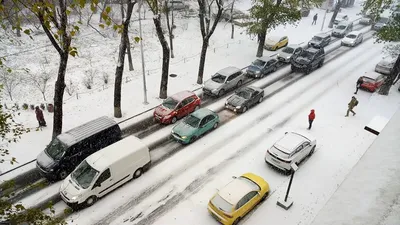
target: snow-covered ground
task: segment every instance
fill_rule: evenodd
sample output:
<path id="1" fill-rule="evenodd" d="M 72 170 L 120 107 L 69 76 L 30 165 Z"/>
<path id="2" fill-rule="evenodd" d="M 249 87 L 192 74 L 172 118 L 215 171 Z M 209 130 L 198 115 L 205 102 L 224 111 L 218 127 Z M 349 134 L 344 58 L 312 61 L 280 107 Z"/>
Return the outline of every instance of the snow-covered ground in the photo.
<path id="1" fill-rule="evenodd" d="M 209 134 L 152 169 L 139 179 L 127 184 L 99 201 L 96 205 L 71 215 L 67 221 L 72 224 L 142 224 L 218 224 L 208 214 L 206 206 L 210 197 L 233 177 L 246 172 L 253 172 L 265 178 L 270 184 L 273 193 L 266 202 L 246 218 L 244 224 L 254 224 L 265 223 L 266 218 L 273 224 L 306 224 L 310 222 L 344 179 L 346 175 L 377 136 L 363 130 L 364 126 L 377 114 L 390 118 L 400 104 L 399 94 L 395 89 L 387 98 L 361 91 L 357 96 L 361 104 L 356 108 L 357 116 L 344 117 L 347 108 L 347 104 L 354 92 L 355 82 L 360 75 L 373 70 L 375 64 L 380 58 L 381 45 L 375 45 L 371 40 L 328 64 L 244 114 L 239 116 L 226 125 Z M 290 196 L 296 203 L 288 212 L 276 206 L 276 201 L 284 195 L 288 181 L 287 177 L 267 167 L 263 159 L 267 148 L 274 143 L 287 130 L 298 130 L 312 133 L 317 139 L 317 152 L 301 166 L 295 177 L 293 187 Z M 311 131 L 306 130 L 309 109 L 316 109 L 317 118 Z"/>
<path id="2" fill-rule="evenodd" d="M 112 79 L 110 84 L 103 86 L 100 80 L 102 73 L 108 73 L 111 79 L 115 71 L 115 58 L 117 54 L 119 38 L 111 33 L 103 31 L 108 35 L 105 39 L 90 28 L 82 27 L 82 38 L 78 38 L 75 43 L 81 53 L 78 58 L 70 58 L 67 74 L 67 79 L 74 79 L 74 83 L 78 85 L 78 100 L 75 93 L 72 97 L 65 94 L 64 117 L 63 131 L 67 130 L 100 116 L 107 115 L 112 117 L 113 109 L 113 90 Z M 142 105 L 143 93 L 140 54 L 138 45 L 132 50 L 134 61 L 134 71 L 129 71 L 127 64 L 124 76 L 131 81 L 123 84 L 122 103 L 123 119 L 158 105 L 161 101 L 158 97 L 161 63 L 161 50 L 153 28 L 150 13 L 146 13 L 147 20 L 143 21 L 145 53 L 148 94 L 149 105 Z M 174 50 L 176 58 L 171 60 L 170 73 L 178 74 L 178 77 L 169 79 L 168 93 L 172 94 L 186 88 L 191 90 L 201 87 L 196 84 L 197 71 L 201 41 L 198 21 L 194 19 L 182 19 L 176 19 L 177 26 Z M 222 21 L 218 26 L 211 40 L 207 56 L 204 78 L 208 79 L 212 74 L 224 67 L 233 65 L 242 68 L 250 64 L 255 58 L 257 40 L 249 37 L 242 28 L 236 26 L 235 39 L 230 39 L 230 26 Z M 25 135 L 19 143 L 9 145 L 10 150 L 19 163 L 14 165 L 6 164 L 0 165 L 0 171 L 5 171 L 35 158 L 51 139 L 52 114 L 44 112 L 48 127 L 39 132 L 34 131 Z M 56 71 L 58 60 L 49 60 L 59 58 L 52 47 L 36 48 L 47 43 L 47 39 L 42 36 L 36 36 L 33 42 L 28 39 L 24 41 L 36 50 L 9 56 L 7 62 L 12 62 L 17 67 L 26 67 L 33 71 L 38 69 L 43 60 L 39 60 L 46 54 L 47 66 L 52 72 Z M 290 43 L 305 43 L 315 34 L 320 32 L 324 10 L 314 9 L 310 14 L 319 13 L 319 19 L 316 26 L 311 26 L 312 16 L 304 18 L 296 25 L 280 26 L 269 33 L 273 35 L 288 35 Z M 18 103 L 38 104 L 42 102 L 40 93 L 28 85 L 21 85 L 15 92 L 15 98 Z M 84 89 L 82 81 L 85 71 L 94 69 L 99 71 L 93 90 L 89 91 Z M 37 126 L 34 112 L 30 110 L 26 111 L 22 110 L 18 120 L 28 127 L 32 128 Z M 8 54 L 24 50 L 26 46 L 1 46 L 1 50 Z M 343 12 L 348 14 L 351 20 L 358 18 L 357 14 L 360 9 L 358 5 L 353 8 L 343 9 Z M 130 30 L 132 36 L 138 34 L 138 24 L 136 20 L 132 25 Z M 244 10 L 248 7 L 250 0 L 241 0 L 238 9 Z M 47 99 L 52 99 L 52 83 L 47 91 Z M 265 56 L 277 53 L 265 51 Z M 327 21 L 333 13 L 328 13 Z M 328 30 L 326 21 L 324 31 Z"/>

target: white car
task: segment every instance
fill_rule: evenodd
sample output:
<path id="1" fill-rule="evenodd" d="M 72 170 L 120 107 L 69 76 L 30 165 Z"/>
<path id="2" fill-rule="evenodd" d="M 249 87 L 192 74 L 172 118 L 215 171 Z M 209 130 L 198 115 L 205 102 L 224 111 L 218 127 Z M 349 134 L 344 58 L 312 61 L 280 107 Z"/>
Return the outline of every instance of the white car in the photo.
<path id="1" fill-rule="evenodd" d="M 286 172 L 287 173 L 291 171 L 291 164 L 295 163 L 298 165 L 307 157 L 312 155 L 316 147 L 316 139 L 307 134 L 302 134 L 294 132 L 286 132 L 284 136 L 280 139 L 269 149 L 267 151 L 265 158 L 266 163 Z"/>
<path id="2" fill-rule="evenodd" d="M 344 21 L 348 21 L 349 18 L 346 14 L 338 13 L 334 21 L 334 25 L 338 25 L 339 23 Z"/>
<path id="3" fill-rule="evenodd" d="M 386 75 L 390 75 L 394 67 L 395 63 L 397 59 L 395 58 L 389 57 L 387 57 L 383 59 L 376 65 L 375 70 L 377 72 Z"/>
<path id="4" fill-rule="evenodd" d="M 359 44 L 363 41 L 363 33 L 359 31 L 352 31 L 344 37 L 341 41 L 341 45 L 344 46 L 349 46 L 353 47 Z"/>

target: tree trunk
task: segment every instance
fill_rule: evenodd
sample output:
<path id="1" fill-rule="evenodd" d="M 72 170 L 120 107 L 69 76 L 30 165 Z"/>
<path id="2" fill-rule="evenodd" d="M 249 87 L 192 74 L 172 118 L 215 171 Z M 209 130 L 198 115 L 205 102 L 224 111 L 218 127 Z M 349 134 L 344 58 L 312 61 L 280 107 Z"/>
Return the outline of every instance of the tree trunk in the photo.
<path id="1" fill-rule="evenodd" d="M 124 17 L 124 0 L 121 0 L 120 3 L 121 17 L 121 21 L 123 21 Z"/>
<path id="2" fill-rule="evenodd" d="M 118 61 L 116 69 L 115 77 L 114 94 L 114 117 L 119 118 L 123 117 L 122 116 L 121 105 L 121 91 L 123 72 L 125 56 L 125 54 L 127 47 L 128 34 L 130 19 L 132 14 L 133 8 L 136 2 L 130 2 L 128 3 L 127 12 L 127 17 L 123 23 L 123 30 L 121 36 L 121 40 L 119 48 Z"/>
<path id="3" fill-rule="evenodd" d="M 230 23 L 231 21 L 231 39 L 234 39 L 234 29 L 233 16 L 233 12 L 235 0 L 232 2 L 231 10 L 230 21 L 231 19 Z"/>
<path id="4" fill-rule="evenodd" d="M 48 101 L 46 99 L 45 92 L 42 92 L 42 94 L 44 101 Z"/>
<path id="5" fill-rule="evenodd" d="M 173 10 L 172 13 L 172 20 L 171 18 L 172 24 L 170 24 L 169 16 L 169 12 L 170 12 L 168 8 L 165 11 L 167 26 L 169 36 L 170 48 L 170 57 L 173 58 L 174 58 L 173 47 L 173 37 L 174 39 L 173 34 Z M 166 2 L 167 4 L 167 1 Z"/>
<path id="6" fill-rule="evenodd" d="M 400 71 L 400 55 L 398 55 L 398 56 L 393 69 L 391 73 L 384 82 L 379 91 L 379 94 L 384 95 L 388 95 L 390 90 L 390 89 L 394 83 L 394 82 Z"/>
<path id="7" fill-rule="evenodd" d="M 201 51 L 199 67 L 198 75 L 197 84 L 202 84 L 203 82 L 203 76 L 205 64 L 206 55 L 208 47 L 209 42 L 209 38 L 205 37 L 207 38 L 203 38 L 203 41 Z"/>
<path id="8" fill-rule="evenodd" d="M 16 19 L 15 17 L 16 23 L 16 28 L 17 26 L 16 33 L 17 37 L 21 37 L 21 30 L 19 29 L 20 25 L 20 21 L 19 23 L 20 19 L 19 18 L 18 9 L 16 9 Z"/>
<path id="9" fill-rule="evenodd" d="M 344 0 L 340 0 L 336 5 L 332 16 L 328 26 L 329 28 L 333 28 L 334 22 L 338 13 L 339 13 L 339 11 Z"/>
<path id="10" fill-rule="evenodd" d="M 262 57 L 263 55 L 264 48 L 266 36 L 266 30 L 268 29 L 265 29 L 262 33 L 258 35 L 259 39 L 258 47 L 256 56 L 258 57 Z"/>
<path id="11" fill-rule="evenodd" d="M 129 47 L 131 47 L 129 39 L 129 37 L 127 37 L 127 49 L 128 59 L 129 67 L 129 71 L 133 71 L 134 70 L 133 65 L 131 52 L 131 48 Z"/>
<path id="12" fill-rule="evenodd" d="M 163 56 L 162 61 L 162 69 L 161 80 L 159 97 L 162 99 L 168 98 L 167 97 L 168 79 L 170 55 L 170 51 L 169 47 L 162 30 L 161 23 L 161 15 L 160 15 L 153 17 L 153 20 L 158 38 L 162 47 Z"/>
<path id="13" fill-rule="evenodd" d="M 54 100 L 54 105 L 53 126 L 53 130 L 52 139 L 56 138 L 58 135 L 62 133 L 63 119 L 63 100 L 64 90 L 66 86 L 65 83 L 65 77 L 67 66 L 68 59 L 69 55 L 68 51 L 61 53 L 60 56 L 60 64 L 59 66 L 57 79 L 55 83 Z M 70 43 L 69 41 L 68 47 L 67 50 L 69 47 Z"/>

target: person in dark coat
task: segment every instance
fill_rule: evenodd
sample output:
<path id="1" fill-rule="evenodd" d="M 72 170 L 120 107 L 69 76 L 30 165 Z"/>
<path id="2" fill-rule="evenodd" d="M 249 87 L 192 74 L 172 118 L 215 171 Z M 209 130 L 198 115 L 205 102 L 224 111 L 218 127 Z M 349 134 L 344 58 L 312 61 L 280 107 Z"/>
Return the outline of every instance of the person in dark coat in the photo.
<path id="1" fill-rule="evenodd" d="M 46 122 L 44 118 L 43 111 L 38 107 L 40 106 L 36 106 L 35 108 L 35 112 L 37 120 L 39 124 L 39 127 L 44 127 L 42 126 L 46 127 Z"/>
<path id="2" fill-rule="evenodd" d="M 357 94 L 359 89 L 364 82 L 362 77 L 360 77 L 357 81 L 356 86 L 356 90 L 354 94 Z"/>
<path id="3" fill-rule="evenodd" d="M 358 100 L 354 97 L 356 96 L 352 96 L 352 98 L 350 102 L 348 104 L 348 109 L 345 117 L 348 117 L 349 116 L 349 112 L 352 112 L 354 117 L 356 114 L 353 110 L 355 106 L 359 105 L 358 104 Z"/>
<path id="4" fill-rule="evenodd" d="M 310 130 L 312 126 L 312 124 L 315 118 L 315 111 L 313 108 L 308 116 L 309 121 L 309 125 L 308 129 Z"/>
<path id="5" fill-rule="evenodd" d="M 315 14 L 313 18 L 313 20 L 312 25 L 316 25 L 317 20 L 318 16 L 318 14 Z"/>

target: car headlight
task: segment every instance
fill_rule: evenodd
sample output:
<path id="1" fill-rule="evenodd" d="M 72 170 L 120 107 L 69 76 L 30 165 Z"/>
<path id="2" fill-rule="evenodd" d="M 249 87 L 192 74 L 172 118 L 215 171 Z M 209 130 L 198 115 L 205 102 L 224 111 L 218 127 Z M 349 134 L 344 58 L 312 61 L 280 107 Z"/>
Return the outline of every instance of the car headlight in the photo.
<path id="1" fill-rule="evenodd" d="M 187 136 L 183 136 L 180 138 L 185 139 L 187 138 Z"/>
<path id="2" fill-rule="evenodd" d="M 260 71 L 257 71 L 254 73 L 259 74 L 260 74 Z"/>
<path id="3" fill-rule="evenodd" d="M 228 105 L 228 101 L 227 102 L 226 100 L 225 105 Z"/>
<path id="4" fill-rule="evenodd" d="M 83 195 L 79 194 L 81 195 L 74 196 L 70 199 L 73 201 L 74 201 L 81 197 Z"/>
<path id="5" fill-rule="evenodd" d="M 164 119 L 167 119 L 171 118 L 171 115 L 168 115 L 164 116 Z"/>
<path id="6" fill-rule="evenodd" d="M 236 109 L 240 109 L 242 107 L 240 106 L 236 106 Z"/>

